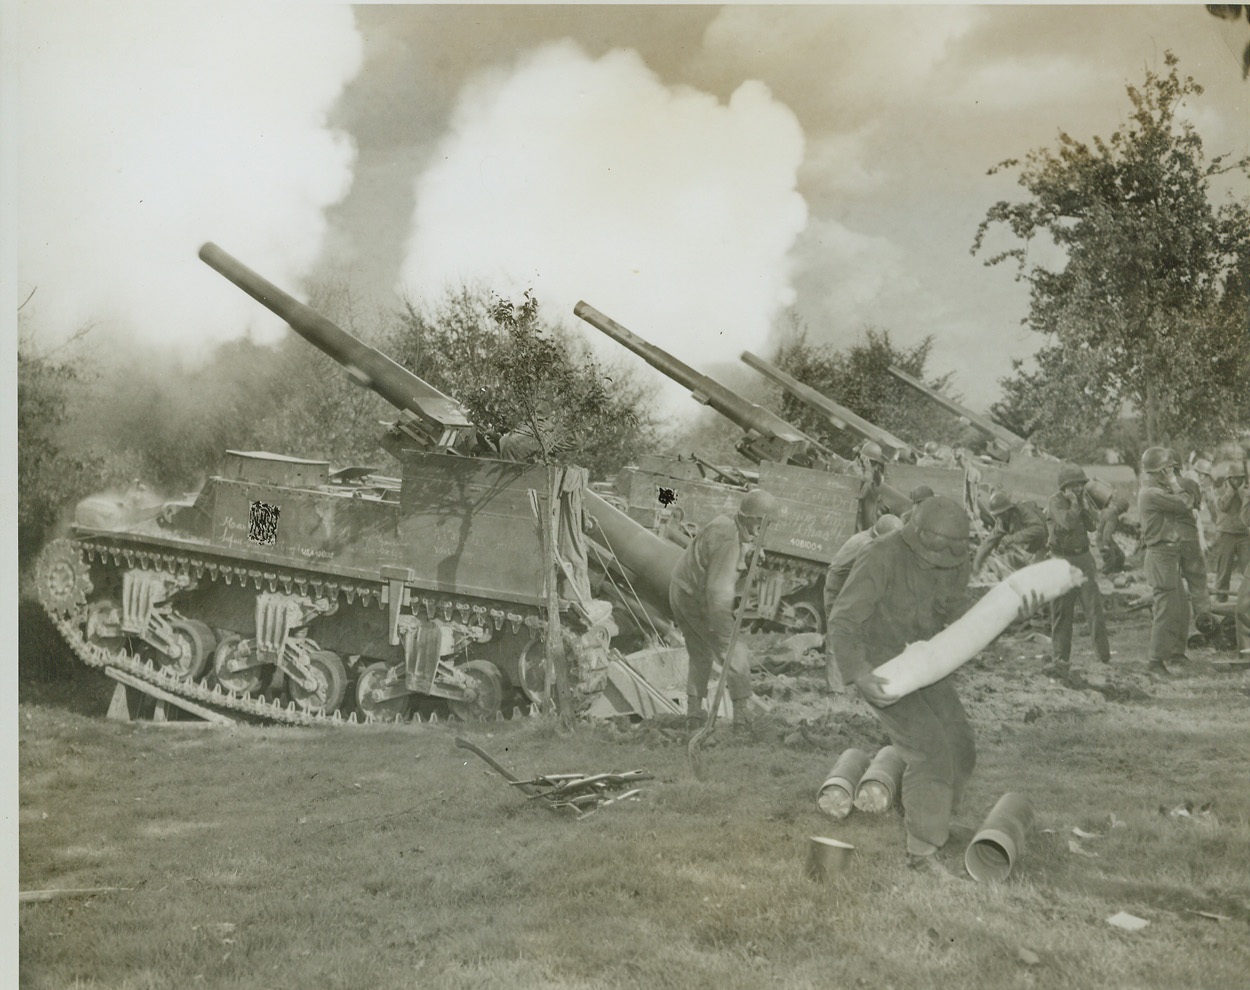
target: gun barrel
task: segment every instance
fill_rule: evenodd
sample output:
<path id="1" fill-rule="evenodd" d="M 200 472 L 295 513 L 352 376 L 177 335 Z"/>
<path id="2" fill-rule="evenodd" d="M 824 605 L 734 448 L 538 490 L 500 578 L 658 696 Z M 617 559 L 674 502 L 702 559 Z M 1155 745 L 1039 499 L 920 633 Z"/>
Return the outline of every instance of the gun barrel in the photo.
<path id="1" fill-rule="evenodd" d="M 279 288 L 210 241 L 200 248 L 199 256 L 202 261 L 288 323 L 293 330 L 344 367 L 353 379 L 381 396 L 398 409 L 408 411 L 443 433 L 458 434 L 472 429 L 473 425 L 460 404 L 380 352 L 357 338 Z"/>
<path id="2" fill-rule="evenodd" d="M 785 442 L 819 447 L 814 440 L 780 417 L 758 405 L 742 398 L 711 378 L 699 373 L 666 351 L 644 340 L 584 301 L 579 301 L 573 310 L 576 315 L 639 356 L 666 376 L 690 390 L 696 400 L 711 407 L 743 429 Z"/>
<path id="3" fill-rule="evenodd" d="M 889 366 L 888 370 L 891 375 L 957 416 L 965 417 L 971 425 L 983 434 L 1006 444 L 1009 449 L 1015 450 L 1024 446 L 1028 442 L 1013 432 L 970 410 L 939 392 L 896 366 Z"/>
<path id="4" fill-rule="evenodd" d="M 594 491 L 586 490 L 584 497 L 585 510 L 595 524 L 595 535 L 631 573 L 635 590 L 666 616 L 672 616 L 669 595 L 672 573 L 683 553 L 681 548 L 644 528 L 627 515 L 611 505 Z"/>
<path id="5" fill-rule="evenodd" d="M 740 357 L 743 362 L 775 382 L 796 398 L 824 414 L 836 428 L 855 433 L 865 439 L 873 440 L 896 457 L 909 452 L 910 446 L 904 441 L 851 411 L 815 389 L 799 381 L 781 369 L 748 351 L 744 351 Z"/>

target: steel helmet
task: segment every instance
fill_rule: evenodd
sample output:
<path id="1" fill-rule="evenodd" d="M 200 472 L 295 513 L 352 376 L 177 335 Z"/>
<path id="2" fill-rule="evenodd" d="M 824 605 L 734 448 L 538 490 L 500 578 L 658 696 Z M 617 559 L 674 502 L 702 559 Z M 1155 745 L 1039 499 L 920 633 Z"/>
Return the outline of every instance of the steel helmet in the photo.
<path id="1" fill-rule="evenodd" d="M 1061 490 L 1073 484 L 1087 484 L 1089 480 L 1087 475 L 1079 466 L 1070 463 L 1066 463 L 1060 466 L 1058 474 L 1058 485 Z"/>
<path id="2" fill-rule="evenodd" d="M 860 447 L 860 456 L 866 460 L 884 465 L 886 462 L 886 458 L 880 445 L 873 441 L 867 441 Z"/>
<path id="3" fill-rule="evenodd" d="M 1000 491 L 995 491 L 989 500 L 988 509 L 991 515 L 998 516 L 1005 513 L 1014 507 L 1014 502 L 1007 493 Z"/>
<path id="4" fill-rule="evenodd" d="M 1157 472 L 1169 467 L 1179 467 L 1178 463 L 1171 450 L 1158 446 L 1148 448 L 1143 454 L 1141 461 L 1141 469 L 1145 472 Z"/>
<path id="5" fill-rule="evenodd" d="M 1244 465 L 1234 461 L 1227 461 L 1217 464 L 1212 473 L 1213 480 L 1218 482 L 1234 478 L 1239 478 L 1244 480 L 1246 476 Z"/>
<path id="6" fill-rule="evenodd" d="M 918 505 L 903 532 L 904 541 L 923 561 L 940 568 L 948 569 L 968 564 L 970 524 L 967 514 L 959 503 L 947 497 L 936 495 Z"/>
<path id="7" fill-rule="evenodd" d="M 777 500 L 771 493 L 757 488 L 747 493 L 742 500 L 738 509 L 737 515 L 743 518 L 757 520 L 774 513 L 777 507 Z"/>
<path id="8" fill-rule="evenodd" d="M 874 538 L 882 536 L 886 534 L 902 528 L 903 522 L 898 516 L 886 513 L 880 516 L 874 524 L 871 529 L 872 534 Z"/>
<path id="9" fill-rule="evenodd" d="M 917 504 L 929 498 L 933 497 L 935 493 L 932 488 L 926 485 L 920 485 L 911 491 L 909 498 L 911 502 Z"/>
<path id="10" fill-rule="evenodd" d="M 1212 462 L 1205 458 L 1198 458 L 1193 462 L 1192 467 L 1195 473 L 1202 475 L 1213 475 L 1213 471 Z"/>

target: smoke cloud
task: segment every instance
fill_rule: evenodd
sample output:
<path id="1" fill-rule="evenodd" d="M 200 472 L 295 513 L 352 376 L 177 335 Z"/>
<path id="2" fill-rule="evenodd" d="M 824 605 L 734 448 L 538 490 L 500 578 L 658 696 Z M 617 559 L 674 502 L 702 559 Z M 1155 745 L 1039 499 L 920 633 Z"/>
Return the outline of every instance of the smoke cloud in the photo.
<path id="1" fill-rule="evenodd" d="M 37 288 L 31 307 L 40 344 L 53 344 L 89 321 L 119 338 L 203 357 L 218 343 L 252 332 L 258 340 L 272 341 L 284 333 L 281 323 L 197 260 L 198 245 L 211 239 L 284 288 L 294 289 L 318 257 L 326 227 L 324 212 L 350 189 L 355 150 L 348 136 L 327 126 L 327 112 L 362 62 L 362 44 L 349 7 L 238 2 L 179 4 L 130 0 L 122 4 L 43 0 L 20 5 L 19 82 L 19 273 L 23 295 Z"/>
<path id="2" fill-rule="evenodd" d="M 666 86 L 633 51 L 615 50 L 594 61 L 571 41 L 537 48 L 511 71 L 478 77 L 462 94 L 448 134 L 416 184 L 416 208 L 400 279 L 411 296 L 431 299 L 458 282 L 480 283 L 504 294 L 532 286 L 547 314 L 578 325 L 600 354 L 614 358 L 627 352 L 571 315 L 575 302 L 582 299 L 700 370 L 765 341 L 775 314 L 794 300 L 787 254 L 806 222 L 807 206 L 796 190 L 796 176 L 803 159 L 804 138 L 796 117 L 759 82 L 742 82 L 726 103 L 691 88 Z M 666 410 L 691 409 L 685 390 L 671 385 L 660 394 Z M 660 374 L 646 369 L 647 381 Z"/>

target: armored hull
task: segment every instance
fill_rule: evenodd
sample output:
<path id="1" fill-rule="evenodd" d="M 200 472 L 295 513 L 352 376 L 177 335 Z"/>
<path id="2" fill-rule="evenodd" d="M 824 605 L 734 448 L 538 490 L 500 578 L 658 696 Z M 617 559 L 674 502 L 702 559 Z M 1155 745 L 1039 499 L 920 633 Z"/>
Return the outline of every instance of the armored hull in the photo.
<path id="1" fill-rule="evenodd" d="M 49 545 L 39 561 L 38 581 L 42 603 L 80 658 L 93 666 L 111 666 L 201 703 L 291 722 L 405 717 L 414 709 L 487 717 L 539 699 L 545 686 L 544 643 L 549 612 L 542 517 L 549 514 L 562 574 L 556 596 L 575 698 L 587 704 L 603 687 L 613 626 L 610 606 L 589 594 L 583 516 L 584 474 L 565 472 L 558 506 L 550 506 L 547 467 L 408 449 L 401 455 L 401 478 L 384 477 L 362 469 L 332 473 L 327 463 L 258 452 L 228 452 L 218 471 L 193 498 L 158 505 L 93 497 L 80 504 L 72 536 Z"/>

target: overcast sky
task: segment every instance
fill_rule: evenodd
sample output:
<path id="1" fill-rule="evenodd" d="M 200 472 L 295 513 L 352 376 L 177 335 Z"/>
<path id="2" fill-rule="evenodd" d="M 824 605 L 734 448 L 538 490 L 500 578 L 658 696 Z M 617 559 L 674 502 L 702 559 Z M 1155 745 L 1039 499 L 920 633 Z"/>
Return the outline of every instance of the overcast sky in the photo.
<path id="1" fill-rule="evenodd" d="M 26 0 L 17 7 L 17 135 L 18 298 L 38 287 L 27 311 L 43 340 L 55 341 L 91 319 L 105 331 L 201 357 L 218 341 L 249 333 L 272 340 L 285 331 L 195 258 L 199 243 L 210 239 L 292 292 L 326 273 L 348 273 L 368 299 L 435 298 L 446 284 L 476 279 L 505 294 L 533 286 L 545 308 L 611 350 L 571 309 L 581 298 L 700 369 L 735 359 L 744 347 L 767 354 L 771 330 L 792 306 L 817 340 L 849 346 L 867 325 L 888 329 L 901 345 L 934 335 L 932 373 L 954 372 L 955 387 L 979 409 L 998 396 L 997 380 L 1041 342 L 1021 327 L 1028 296 L 1006 268 L 988 269 L 968 252 L 978 223 L 996 200 L 1022 194 L 1013 175 L 986 176 L 993 164 L 1054 143 L 1061 129 L 1076 138 L 1107 137 L 1128 114 L 1125 83 L 1139 84 L 1170 47 L 1207 91 L 1189 110 L 1211 154 L 1250 152 L 1250 84 L 1240 78 L 1240 53 L 1250 29 L 1211 18 L 1201 6 L 517 6 L 118 2 Z"/>

